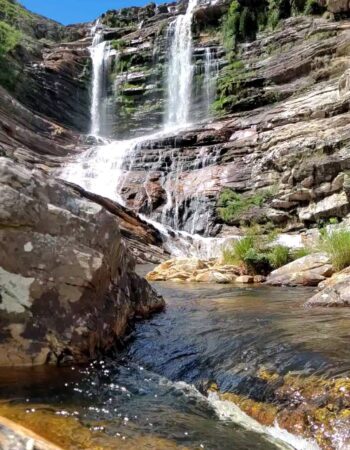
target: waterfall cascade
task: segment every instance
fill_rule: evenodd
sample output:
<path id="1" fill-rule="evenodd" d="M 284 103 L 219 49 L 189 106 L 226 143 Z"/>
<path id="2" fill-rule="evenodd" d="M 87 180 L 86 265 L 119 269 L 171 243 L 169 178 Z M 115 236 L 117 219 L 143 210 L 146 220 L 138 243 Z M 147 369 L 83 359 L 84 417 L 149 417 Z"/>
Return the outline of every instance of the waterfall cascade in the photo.
<path id="1" fill-rule="evenodd" d="M 166 121 L 166 126 L 183 126 L 187 125 L 191 102 L 191 95 L 193 74 L 192 49 L 192 19 L 195 8 L 198 4 L 198 0 L 189 0 L 188 8 L 185 15 L 178 16 L 171 24 L 168 31 L 168 36 L 172 42 L 170 51 L 170 55 L 167 84 L 168 86 L 168 107 Z"/>
<path id="2" fill-rule="evenodd" d="M 205 91 L 206 109 L 208 116 L 210 113 L 210 108 L 215 98 L 216 92 L 217 82 L 219 74 L 219 64 L 215 48 L 207 47 L 205 49 L 204 78 L 203 86 Z"/>
<path id="3" fill-rule="evenodd" d="M 93 41 L 90 50 L 93 70 L 92 85 L 91 116 L 91 134 L 94 136 L 102 136 L 104 124 L 106 123 L 106 76 L 108 72 L 108 63 L 110 55 L 110 44 L 103 40 L 103 34 L 101 30 L 99 20 L 92 29 L 93 37 Z"/>
<path id="4" fill-rule="evenodd" d="M 156 133 L 128 140 L 110 142 L 105 145 L 93 148 L 80 157 L 78 163 L 72 164 L 64 170 L 63 177 L 82 186 L 86 189 L 118 201 L 119 203 L 124 204 L 122 193 L 125 182 L 132 172 L 135 161 L 141 155 L 143 167 L 147 167 L 147 154 L 142 147 L 146 142 L 149 148 L 151 143 L 187 126 L 191 107 L 191 98 L 194 67 L 193 61 L 192 28 L 192 18 L 199 0 L 190 0 L 185 15 L 179 15 L 169 26 L 167 34 L 170 52 L 167 81 L 168 103 L 166 116 L 163 129 Z M 162 233 L 169 251 L 176 256 L 194 255 L 207 258 L 217 256 L 221 253 L 221 247 L 227 239 L 205 238 L 196 234 L 196 222 L 199 218 L 197 212 L 193 216 L 189 232 L 180 231 L 180 198 L 176 191 L 180 191 L 183 163 L 178 161 L 174 155 L 165 155 L 160 149 L 158 157 L 151 167 L 151 172 L 165 166 L 165 170 L 162 175 L 161 185 L 166 194 L 166 202 L 161 215 L 156 217 L 156 221 L 151 219 L 152 207 L 147 204 L 144 205 L 145 214 L 142 218 L 148 221 Z M 106 120 L 105 107 L 105 87 L 110 54 L 110 45 L 103 41 L 103 32 L 98 21 L 93 29 L 94 36 L 91 50 L 93 69 L 91 119 L 92 119 L 91 134 L 101 137 Z M 203 92 L 208 108 L 214 97 L 218 68 L 213 50 L 209 49 L 205 51 Z M 198 154 L 192 165 L 192 170 L 197 170 L 211 163 L 206 155 Z M 149 171 L 143 181 L 143 187 L 149 200 L 151 196 L 148 191 Z M 212 160 L 216 158 L 214 153 Z"/>

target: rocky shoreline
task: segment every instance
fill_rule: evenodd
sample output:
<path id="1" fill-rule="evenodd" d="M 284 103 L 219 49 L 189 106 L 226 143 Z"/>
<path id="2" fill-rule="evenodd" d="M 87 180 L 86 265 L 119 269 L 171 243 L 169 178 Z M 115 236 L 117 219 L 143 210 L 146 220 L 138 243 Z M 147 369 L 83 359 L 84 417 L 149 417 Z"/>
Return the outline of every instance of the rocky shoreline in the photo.
<path id="1" fill-rule="evenodd" d="M 248 284 L 264 284 L 274 286 L 281 286 L 282 289 L 289 286 L 305 286 L 318 287 L 318 291 L 306 302 L 306 306 L 341 307 L 350 306 L 349 288 L 350 274 L 350 266 L 338 273 L 334 270 L 329 256 L 323 253 L 313 253 L 296 260 L 271 272 L 267 277 L 259 274 L 242 274 L 242 266 L 226 264 L 221 259 L 203 260 L 195 258 L 175 258 L 163 262 L 146 275 L 146 279 L 150 282 L 197 283 L 210 283 L 240 285 Z"/>

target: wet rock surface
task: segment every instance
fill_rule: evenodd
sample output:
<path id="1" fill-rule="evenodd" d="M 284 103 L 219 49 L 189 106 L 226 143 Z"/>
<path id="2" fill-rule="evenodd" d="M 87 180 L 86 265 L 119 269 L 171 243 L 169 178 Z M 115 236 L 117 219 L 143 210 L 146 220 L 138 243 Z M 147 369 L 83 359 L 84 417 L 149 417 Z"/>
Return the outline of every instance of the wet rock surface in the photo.
<path id="1" fill-rule="evenodd" d="M 23 449 L 42 450 L 62 450 L 61 448 L 40 437 L 40 436 L 8 419 L 0 417 L 0 444 L 2 449 L 7 450 L 19 450 Z"/>

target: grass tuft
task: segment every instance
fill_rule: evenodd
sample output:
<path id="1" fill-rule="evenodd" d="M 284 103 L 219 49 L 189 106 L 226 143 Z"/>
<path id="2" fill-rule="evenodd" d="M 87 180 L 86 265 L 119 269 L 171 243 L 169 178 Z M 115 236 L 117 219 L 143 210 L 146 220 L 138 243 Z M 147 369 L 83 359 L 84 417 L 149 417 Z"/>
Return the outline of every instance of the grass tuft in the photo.
<path id="1" fill-rule="evenodd" d="M 350 230 L 340 229 L 342 230 L 328 231 L 323 231 L 321 235 L 320 244 L 320 249 L 327 253 L 331 260 L 334 269 L 339 271 L 349 266 L 350 266 Z"/>

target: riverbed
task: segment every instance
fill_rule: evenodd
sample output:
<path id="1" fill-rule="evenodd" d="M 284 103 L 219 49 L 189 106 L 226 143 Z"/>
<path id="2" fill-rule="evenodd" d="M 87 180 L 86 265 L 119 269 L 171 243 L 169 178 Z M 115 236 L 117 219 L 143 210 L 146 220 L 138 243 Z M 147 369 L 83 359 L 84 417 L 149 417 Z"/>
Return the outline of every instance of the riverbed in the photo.
<path id="1" fill-rule="evenodd" d="M 214 392 L 208 393 L 213 383 L 219 392 L 234 393 L 263 402 L 268 398 L 268 386 L 260 374 L 265 373 L 282 377 L 288 375 L 321 379 L 347 379 L 350 373 L 350 347 L 348 343 L 348 331 L 350 327 L 350 310 L 338 309 L 306 309 L 303 304 L 313 291 L 307 288 L 235 287 L 222 285 L 156 283 L 154 287 L 163 295 L 167 303 L 166 310 L 146 321 L 139 321 L 129 336 L 126 348 L 117 356 L 94 362 L 87 367 L 12 369 L 0 371 L 0 414 L 19 422 L 67 449 L 106 449 L 119 448 L 160 449 L 175 448 L 229 450 L 292 448 L 309 449 L 319 448 L 311 437 L 297 437 L 280 429 L 277 423 L 270 425 L 261 425 Z M 334 448 L 346 449 L 347 437 L 344 428 L 337 430 L 333 440 Z"/>

